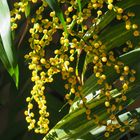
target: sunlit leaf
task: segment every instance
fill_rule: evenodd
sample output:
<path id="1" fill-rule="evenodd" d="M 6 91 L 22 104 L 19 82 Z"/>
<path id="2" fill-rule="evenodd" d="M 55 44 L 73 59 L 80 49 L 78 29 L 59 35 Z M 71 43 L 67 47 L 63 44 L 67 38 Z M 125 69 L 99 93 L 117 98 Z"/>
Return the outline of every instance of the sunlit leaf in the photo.
<path id="1" fill-rule="evenodd" d="M 86 40 L 92 36 L 94 34 L 99 32 L 103 29 L 115 18 L 116 14 L 113 10 L 109 11 L 111 10 L 108 11 L 101 16 L 98 20 L 96 24 L 93 24 L 90 28 L 86 33 L 83 38 L 85 40 Z M 128 8 L 132 7 L 136 5 L 140 5 L 140 1 L 138 0 L 130 0 L 128 1 L 122 1 L 118 3 L 117 2 L 117 6 L 122 7 L 124 10 Z M 97 29 L 99 30 L 96 30 Z"/>
<path id="2" fill-rule="evenodd" d="M 140 48 L 136 49 L 124 54 L 117 59 L 123 62 L 127 65 L 132 66 L 140 64 L 138 63 L 140 58 Z M 98 85 L 97 83 L 97 79 L 94 74 L 88 78 L 85 83 L 83 87 L 83 94 L 84 96 L 88 95 L 89 92 L 95 94 L 97 93 L 93 92 L 95 93 L 92 92 L 95 91 L 99 90 L 102 86 L 103 85 Z M 118 76 L 113 68 L 106 68 L 105 73 L 108 78 L 107 79 L 109 83 L 112 83 Z"/>
<path id="3" fill-rule="evenodd" d="M 74 111 L 65 116 L 61 121 L 57 123 L 55 127 L 46 135 L 46 139 L 45 138 L 42 140 L 47 140 L 49 138 L 58 138 L 63 140 L 64 139 L 75 139 L 87 134 L 90 131 L 94 129 L 97 131 L 98 127 L 96 123 L 95 124 L 93 117 L 90 121 L 86 119 L 85 110 L 84 108 L 79 108 L 81 109 L 77 109 Z M 92 117 L 95 113 L 99 118 L 99 120 L 103 120 L 108 118 L 108 114 L 107 116 L 106 111 L 104 104 L 105 99 L 103 98 L 102 98 L 98 100 L 92 100 L 92 101 L 88 103 L 88 105 L 91 110 L 91 115 Z M 133 102 L 139 97 L 140 97 L 139 86 L 139 83 L 137 83 L 138 86 L 133 87 L 133 88 L 126 93 L 126 95 L 128 98 L 128 100 L 121 105 L 123 105 L 125 106 Z M 126 114 L 124 118 L 124 116 L 120 116 L 120 120 L 121 120 L 127 119 L 128 116 Z M 97 134 L 96 132 L 95 134 Z"/>
<path id="4" fill-rule="evenodd" d="M 18 76 L 19 74 L 17 61 L 15 55 L 15 51 L 12 45 L 11 35 L 10 26 L 10 13 L 8 5 L 6 0 L 1 0 L 0 3 L 0 27 L 1 25 L 0 32 L 1 39 L 0 48 L 0 53 L 1 53 L 0 57 L 5 67 L 14 80 L 16 84 L 17 88 L 18 86 L 18 82 L 19 78 Z"/>

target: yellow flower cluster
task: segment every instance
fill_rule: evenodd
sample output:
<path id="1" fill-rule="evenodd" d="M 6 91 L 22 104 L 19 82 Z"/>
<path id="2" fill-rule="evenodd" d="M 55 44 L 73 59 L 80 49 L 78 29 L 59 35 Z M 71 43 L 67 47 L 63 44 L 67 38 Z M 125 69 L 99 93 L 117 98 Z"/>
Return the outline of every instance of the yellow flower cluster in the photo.
<path id="1" fill-rule="evenodd" d="M 14 8 L 11 12 L 11 30 L 13 30 L 17 28 L 17 26 L 16 21 L 21 19 L 21 12 L 22 14 L 25 10 L 25 8 L 28 4 L 28 2 L 24 2 L 23 1 L 19 2 L 15 2 L 14 4 Z"/>
<path id="2" fill-rule="evenodd" d="M 118 121 L 114 113 L 123 109 L 122 102 L 126 101 L 127 99 L 125 94 L 129 88 L 129 85 L 135 81 L 135 71 L 128 66 L 118 60 L 115 55 L 113 50 L 108 52 L 106 51 L 107 47 L 103 42 L 99 40 L 99 36 L 98 27 L 94 30 L 94 34 L 90 34 L 90 37 L 85 38 L 85 35 L 92 24 L 97 24 L 99 18 L 104 14 L 103 9 L 104 7 L 107 10 L 113 10 L 116 14 L 116 20 L 124 20 L 126 30 L 132 30 L 135 37 L 139 36 L 138 26 L 136 23 L 132 23 L 130 19 L 136 14 L 127 12 L 122 8 L 115 5 L 113 0 L 90 0 L 82 9 L 79 5 L 77 1 L 73 0 L 60 0 L 59 3 L 63 7 L 62 9 L 66 20 L 67 32 L 64 31 L 63 26 L 60 21 L 55 11 L 48 11 L 45 9 L 49 9 L 48 4 L 43 0 L 42 0 L 41 4 L 35 12 L 35 15 L 30 19 L 31 28 L 29 29 L 30 35 L 29 41 L 31 50 L 29 54 L 25 55 L 25 58 L 29 60 L 29 68 L 32 72 L 31 80 L 34 84 L 33 88 L 31 92 L 31 97 L 27 97 L 26 101 L 28 102 L 28 109 L 25 111 L 26 119 L 29 124 L 29 130 L 33 129 L 37 133 L 47 133 L 49 129 L 48 125 L 49 123 L 48 117 L 49 113 L 45 110 L 47 109 L 45 95 L 44 96 L 45 88 L 46 84 L 54 81 L 54 75 L 60 73 L 62 78 L 66 82 L 64 86 L 67 91 L 65 97 L 70 105 L 74 104 L 73 103 L 73 99 L 76 95 L 82 102 L 80 107 L 85 107 L 85 112 L 89 121 L 91 118 L 91 111 L 87 104 L 86 105 L 87 100 L 81 92 L 82 87 L 84 84 L 84 75 L 79 72 L 78 65 L 83 51 L 88 56 L 92 56 L 90 62 L 92 62 L 93 69 L 93 73 L 97 79 L 97 84 L 102 85 L 101 94 L 106 98 L 105 105 L 107 109 L 107 113 L 111 121 Z M 26 7 L 30 3 L 37 3 L 37 0 L 32 0 L 28 1 L 24 0 L 21 0 L 21 2 L 16 2 L 14 5 L 15 9 L 11 13 L 12 30 L 16 29 L 17 27 L 16 21 L 21 19 L 21 15 L 20 12 L 24 12 Z M 112 68 L 119 76 L 119 80 L 112 84 L 109 84 L 107 75 L 105 73 L 105 68 Z M 123 132 L 126 129 L 119 124 L 120 123 L 114 124 L 108 124 L 104 121 L 101 122 L 107 126 L 105 136 L 108 137 L 110 132 L 112 132 L 118 128 Z M 116 98 L 114 103 L 111 102 L 112 96 L 110 91 L 114 89 L 113 85 L 120 90 L 120 98 Z M 56 38 L 53 37 L 58 34 L 59 41 L 55 43 L 59 46 L 52 52 L 54 53 L 49 53 L 49 48 L 54 42 Z M 37 122 L 35 119 L 35 114 L 33 113 L 34 101 L 37 103 L 40 117 Z M 133 48 L 133 44 L 129 39 L 123 49 L 124 52 L 126 52 Z M 95 122 L 100 125 L 100 123 L 97 115 L 94 114 Z M 93 11 L 97 11 L 96 12 L 93 17 Z"/>

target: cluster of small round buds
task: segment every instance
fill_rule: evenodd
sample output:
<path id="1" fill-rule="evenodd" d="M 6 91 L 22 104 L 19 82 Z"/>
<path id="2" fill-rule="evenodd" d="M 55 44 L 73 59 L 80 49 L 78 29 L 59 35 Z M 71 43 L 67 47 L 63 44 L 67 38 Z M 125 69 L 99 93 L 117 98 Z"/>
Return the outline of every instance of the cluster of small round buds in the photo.
<path id="1" fill-rule="evenodd" d="M 137 24 L 133 24 L 129 21 L 129 17 L 133 16 L 133 13 L 128 13 L 127 15 L 123 15 L 124 9 L 119 7 L 115 7 L 114 0 L 91 0 L 87 6 L 80 12 L 76 11 L 77 3 L 72 0 L 68 4 L 65 8 L 64 12 L 66 19 L 66 23 L 69 27 L 68 32 L 71 37 L 69 37 L 67 33 L 63 32 L 60 38 L 60 49 L 54 50 L 54 57 L 49 57 L 49 59 L 45 56 L 46 52 L 47 52 L 45 48 L 50 44 L 53 39 L 53 34 L 59 29 L 63 29 L 62 24 L 59 23 L 59 20 L 54 11 L 50 12 L 49 19 L 43 19 L 42 13 L 46 4 L 43 1 L 43 5 L 36 12 L 36 17 L 31 18 L 31 23 L 33 24 L 33 28 L 30 29 L 31 38 L 29 40 L 30 45 L 33 50 L 30 54 L 25 56 L 26 58 L 31 60 L 29 65 L 29 69 L 32 70 L 32 77 L 31 79 L 35 84 L 31 92 L 32 97 L 27 97 L 26 101 L 28 102 L 28 110 L 25 111 L 26 119 L 29 124 L 28 130 L 34 129 L 35 133 L 47 133 L 49 128 L 48 127 L 49 121 L 47 118 L 49 114 L 46 111 L 47 108 L 44 93 L 45 85 L 46 81 L 48 83 L 53 82 L 53 75 L 60 72 L 63 80 L 66 80 L 65 88 L 69 93 L 64 96 L 72 106 L 73 102 L 71 95 L 79 97 L 83 103 L 79 107 L 85 107 L 85 111 L 88 120 L 91 120 L 91 110 L 86 106 L 87 100 L 80 92 L 81 90 L 81 81 L 79 74 L 75 75 L 75 68 L 71 66 L 71 62 L 74 63 L 78 60 L 74 58 L 76 53 L 77 55 L 77 50 L 84 50 L 87 54 L 94 53 L 92 61 L 93 63 L 93 71 L 97 79 L 97 83 L 104 86 L 104 90 L 102 92 L 106 99 L 104 103 L 107 110 L 106 112 L 110 114 L 110 119 L 115 121 L 116 117 L 111 113 L 120 110 L 123 108 L 121 105 L 111 104 L 111 94 L 112 86 L 107 83 L 107 76 L 104 72 L 104 66 L 107 67 L 113 66 L 117 73 L 119 73 L 121 83 L 121 87 L 124 93 L 128 90 L 130 83 L 135 81 L 134 70 L 133 73 L 129 66 L 125 66 L 124 64 L 120 64 L 119 65 L 112 50 L 108 55 L 105 50 L 106 46 L 100 41 L 98 41 L 98 34 L 94 34 L 92 39 L 88 39 L 84 41 L 78 40 L 76 34 L 81 37 L 85 34 L 87 29 L 90 27 L 87 23 L 90 22 L 95 24 L 103 13 L 102 8 L 106 2 L 108 10 L 114 10 L 117 14 L 117 19 L 121 20 L 122 18 L 125 22 L 125 28 L 128 30 L 133 29 L 133 36 L 139 36 L 138 26 Z M 32 118 L 36 115 L 31 111 L 33 108 L 32 100 L 34 100 L 38 103 L 40 117 L 38 122 Z M 121 128 L 114 125 L 109 124 L 105 133 L 105 137 L 109 137 L 110 133 L 114 131 L 115 128 Z M 122 101 L 126 101 L 127 97 L 123 94 L 119 99 L 115 99 L 116 103 L 120 103 Z M 90 19 L 91 13 L 95 8 L 97 13 L 97 18 L 93 19 Z M 72 28 L 77 26 L 81 30 L 77 32 L 72 32 Z M 14 17 L 19 20 L 22 17 L 18 14 Z M 29 0 L 34 3 L 39 2 L 36 0 Z M 95 122 L 99 123 L 99 119 L 95 118 Z M 62 3 L 67 1 L 63 0 L 59 2 Z M 15 29 L 17 25 L 12 24 Z M 14 22 L 15 19 L 10 19 Z M 80 84 L 80 86 L 76 86 Z"/>
<path id="2" fill-rule="evenodd" d="M 25 12 L 25 10 L 29 2 L 27 1 L 19 1 L 21 2 L 16 2 L 14 3 L 14 7 L 12 11 L 11 12 L 11 30 L 15 30 L 18 26 L 16 22 L 21 19 L 21 13 Z"/>
<path id="3" fill-rule="evenodd" d="M 108 5 L 107 6 L 108 9 L 111 10 L 113 9 L 113 0 L 107 0 Z"/>

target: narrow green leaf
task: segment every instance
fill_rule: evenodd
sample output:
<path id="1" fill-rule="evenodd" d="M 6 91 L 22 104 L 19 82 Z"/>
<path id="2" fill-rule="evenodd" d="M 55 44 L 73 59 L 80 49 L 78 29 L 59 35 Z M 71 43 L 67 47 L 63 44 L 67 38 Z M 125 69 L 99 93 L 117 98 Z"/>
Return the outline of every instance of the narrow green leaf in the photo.
<path id="1" fill-rule="evenodd" d="M 93 97 L 94 96 L 96 95 L 96 91 L 97 91 L 104 86 L 102 85 L 97 84 L 97 79 L 93 73 L 86 81 L 83 87 L 82 88 L 82 94 L 84 97 L 87 96 L 87 95 L 92 93 Z M 118 59 L 119 60 L 123 62 L 127 65 L 130 66 L 139 65 L 140 53 L 140 48 L 133 50 L 120 56 Z M 120 76 L 118 75 L 117 75 L 114 69 L 115 68 L 105 67 L 104 66 L 105 72 L 106 77 L 107 75 L 107 82 L 109 83 L 111 83 Z M 75 109 L 75 105 L 74 103 L 71 107 L 70 112 Z M 80 102 L 79 99 L 80 98 L 75 98 L 75 100 L 73 101 L 78 102 L 76 101 Z M 139 71 L 138 72 L 139 74 Z"/>
<path id="2" fill-rule="evenodd" d="M 99 40 L 100 40 L 107 45 L 107 51 L 114 47 L 118 47 L 122 45 L 128 39 L 133 36 L 131 30 L 129 31 L 125 30 L 125 25 L 121 26 L 123 27 L 120 26 L 120 31 L 116 25 L 117 28 L 106 28 L 105 27 L 114 19 L 116 15 L 116 14 L 112 9 L 110 12 L 110 10 L 105 13 L 98 19 L 97 23 L 92 25 L 90 28 L 85 34 L 83 38 L 84 41 L 88 40 L 89 38 L 93 36 L 93 34 L 98 34 L 100 32 L 102 33 L 99 36 Z M 127 1 L 122 1 L 117 3 L 116 6 L 122 7 L 125 10 L 134 6 L 140 5 L 140 1 L 138 0 L 128 0 L 130 1 L 125 0 Z M 86 69 L 87 65 L 93 60 L 91 59 L 92 53 L 89 57 L 88 55 L 85 60 L 83 70 L 82 75 L 83 77 L 86 71 Z M 102 29 L 104 29 L 105 28 L 105 29 L 105 31 Z M 139 21 L 139 19 L 136 20 Z M 113 30 L 116 29 L 116 31 Z M 103 30 L 103 32 L 101 32 L 102 30 Z M 134 39 L 134 38 L 135 37 L 131 38 Z M 112 38 L 112 40 L 109 39 Z M 116 37 L 115 35 L 116 32 Z M 137 18 L 139 18 L 138 16 Z M 110 31 L 108 30 L 110 29 Z M 119 34 L 118 32 L 119 30 Z M 113 37 L 114 35 L 114 39 Z"/>
<path id="3" fill-rule="evenodd" d="M 140 125 L 136 125 L 134 132 L 140 135 Z"/>
<path id="4" fill-rule="evenodd" d="M 100 34 L 98 39 L 94 41 L 100 41 L 106 46 L 105 51 L 107 52 L 114 48 L 120 47 L 121 45 L 125 44 L 125 42 L 131 39 L 132 39 L 136 38 L 133 35 L 133 30 L 126 30 L 125 27 L 125 23 L 121 23 L 119 24 L 108 28 L 104 31 L 100 33 L 102 34 Z M 86 62 L 88 65 L 91 61 L 92 63 L 93 54 L 91 54 L 89 53 L 86 58 Z M 137 16 L 134 20 L 133 18 L 133 23 L 137 23 L 139 25 L 140 23 L 140 19 L 139 21 Z"/>
<path id="5" fill-rule="evenodd" d="M 30 14 L 30 3 L 28 2 L 27 6 L 25 8 L 25 15 L 27 18 Z"/>
<path id="6" fill-rule="evenodd" d="M 120 60 L 124 62 L 125 62 L 126 65 L 132 65 L 132 66 L 137 63 L 139 62 L 140 56 L 140 48 L 136 48 L 138 49 L 135 49 L 120 56 L 119 59 Z"/>
<path id="7" fill-rule="evenodd" d="M 18 65 L 16 61 L 15 55 L 15 51 L 12 45 L 11 35 L 10 24 L 10 13 L 8 5 L 6 0 L 1 0 L 0 3 L 0 27 L 1 25 L 0 31 L 1 41 L 2 43 L 0 45 L 0 54 L 1 52 L 0 58 L 2 61 L 5 67 L 14 80 L 16 84 L 17 88 L 18 86 L 18 79 L 19 81 L 18 77 L 19 73 L 18 69 Z"/>
<path id="8" fill-rule="evenodd" d="M 61 9 L 57 0 L 46 0 L 46 1 L 52 10 L 55 11 L 55 12 L 59 18 L 64 28 L 64 30 L 67 34 L 67 29 L 65 20 L 63 14 L 62 10 Z"/>
<path id="9" fill-rule="evenodd" d="M 11 67 L 10 69 L 10 64 L 7 58 L 6 56 L 5 58 L 6 54 L 1 41 L 0 42 L 0 58 L 5 68 L 11 73 L 12 71 Z"/>
<path id="10" fill-rule="evenodd" d="M 76 139 L 82 136 L 83 135 L 85 135 L 90 131 L 94 129 L 95 129 L 95 132 L 98 128 L 97 125 L 94 121 L 94 118 L 92 118 L 89 122 L 86 118 L 85 109 L 83 108 L 81 108 L 74 111 L 75 112 L 70 113 L 64 117 L 61 121 L 57 123 L 55 127 L 51 130 L 50 131 L 43 140 L 46 140 L 50 138 L 65 140 L 70 139 Z M 92 101 L 88 103 L 88 105 L 91 110 L 91 115 L 92 117 L 95 113 L 98 116 L 100 121 L 108 118 L 108 116 L 106 112 L 106 109 L 104 105 L 105 98 L 102 98 L 97 101 L 96 100 L 92 100 Z M 139 97 L 140 97 L 139 83 L 137 83 L 137 86 L 135 86 L 129 90 L 126 94 L 128 100 L 127 101 L 122 103 L 123 106 L 127 106 L 127 105 L 132 103 Z M 125 117 L 123 116 L 121 117 L 120 115 L 120 120 L 124 121 L 124 118 L 127 119 L 127 118 L 126 114 Z M 121 96 L 118 93 L 117 97 Z M 115 100 L 112 97 L 111 101 Z M 117 104 L 116 106 L 118 106 Z"/>
<path id="11" fill-rule="evenodd" d="M 79 11 L 80 13 L 82 9 L 81 8 L 81 0 L 77 0 L 78 5 L 79 9 Z"/>
<path id="12" fill-rule="evenodd" d="M 130 39 L 136 38 L 133 35 L 133 30 L 126 30 L 125 27 L 125 23 L 120 23 L 122 24 L 119 24 L 115 26 L 113 26 L 104 31 L 100 34 L 99 40 L 101 40 L 106 47 L 106 51 L 108 51 L 114 48 L 120 47 L 122 45 L 127 41 Z M 140 20 L 138 18 L 140 17 L 137 17 L 133 19 L 132 23 L 140 25 Z"/>
<path id="13" fill-rule="evenodd" d="M 103 139 L 101 140 L 106 140 L 106 136 L 105 138 L 104 135 L 104 131 L 103 133 L 104 129 L 102 127 L 96 130 L 92 130 L 87 134 L 80 138 L 84 138 L 84 140 L 90 140 L 85 138 L 89 137 L 92 138 L 94 137 L 95 140 L 99 140 Z M 108 140 L 112 140 L 116 139 L 118 140 L 123 139 L 125 135 L 129 134 L 131 130 L 129 129 L 127 129 L 123 132 L 122 132 L 118 129 L 116 130 L 112 133 L 110 133 L 110 135 L 107 139 Z M 123 122 L 128 119 L 128 116 L 133 114 L 131 112 L 127 112 L 119 116 L 121 121 L 122 122 Z M 140 115 L 140 108 L 136 108 L 138 109 L 134 109 L 133 111 L 137 111 L 138 115 Z M 136 125 L 136 127 L 140 125 L 140 124 L 139 120 Z M 98 131 L 100 133 L 96 133 Z M 132 131 L 135 132 L 135 130 Z M 95 132 L 96 134 L 95 136 Z"/>
<path id="14" fill-rule="evenodd" d="M 103 29 L 115 18 L 116 14 L 113 10 L 109 11 L 111 10 L 107 11 L 103 16 L 100 17 L 102 18 L 99 18 L 96 24 L 96 26 L 94 23 L 86 33 L 83 38 L 85 40 L 89 39 L 93 34 L 98 33 Z M 124 0 L 122 1 L 117 3 L 116 6 L 118 6 L 124 9 L 124 10 L 136 5 L 140 5 L 140 1 L 138 0 Z"/>
<path id="15" fill-rule="evenodd" d="M 2 40 L 3 45 L 9 61 L 10 61 L 11 66 L 13 61 L 14 62 L 12 51 L 11 44 L 11 40 L 10 25 L 10 14 L 9 9 L 7 3 L 7 1 L 3 0 L 1 0 L 0 3 L 0 23 L 1 27 L 0 29 L 0 33 Z"/>

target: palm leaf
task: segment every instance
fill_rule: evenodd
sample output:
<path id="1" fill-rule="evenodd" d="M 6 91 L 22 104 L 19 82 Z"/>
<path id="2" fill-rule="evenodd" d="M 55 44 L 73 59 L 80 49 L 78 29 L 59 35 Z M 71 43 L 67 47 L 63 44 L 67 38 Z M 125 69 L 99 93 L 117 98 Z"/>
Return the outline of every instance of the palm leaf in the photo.
<path id="1" fill-rule="evenodd" d="M 120 56 L 118 59 L 119 60 L 125 63 L 125 64 L 130 66 L 139 65 L 140 53 L 140 48 L 133 50 Z M 98 91 L 101 87 L 102 89 L 102 85 L 98 85 L 97 83 L 97 79 L 93 73 L 86 81 L 83 87 L 83 91 L 82 89 L 83 93 L 82 91 L 83 96 L 87 96 L 90 92 L 91 93 L 95 95 L 96 93 L 96 91 Z M 106 67 L 105 73 L 108 78 L 107 79 L 109 83 L 111 83 L 116 79 L 117 79 L 118 76 L 113 68 L 108 68 Z M 77 98 L 74 100 L 76 101 L 79 99 Z M 95 92 L 93 92 L 94 90 Z M 72 106 L 71 108 L 73 108 Z"/>
<path id="2" fill-rule="evenodd" d="M 19 73 L 18 66 L 15 55 L 15 51 L 12 45 L 11 33 L 10 28 L 10 13 L 8 5 L 6 0 L 1 0 L 0 3 L 0 27 L 1 25 L 0 32 L 1 39 L 0 48 L 0 58 L 2 61 L 5 67 L 14 80 L 16 84 L 17 88 L 18 86 L 18 79 L 19 81 L 18 77 Z"/>
<path id="3" fill-rule="evenodd" d="M 79 108 L 65 116 L 61 121 L 57 123 L 55 127 L 51 130 L 50 131 L 43 140 L 45 140 L 51 138 L 65 139 L 65 140 L 70 139 L 75 139 L 87 134 L 90 131 L 94 129 L 97 131 L 96 129 L 98 128 L 97 124 L 94 121 L 94 119 L 92 119 L 89 121 L 85 119 L 86 115 L 85 114 L 85 110 L 84 108 L 80 109 Z M 100 100 L 96 101 L 97 100 L 93 100 L 87 104 L 90 108 L 92 113 L 91 114 L 92 117 L 96 113 L 99 118 L 99 120 L 103 120 L 108 118 L 108 115 L 106 114 L 105 105 L 104 107 L 105 98 L 101 98 Z M 132 89 L 128 91 L 126 95 L 128 98 L 127 102 L 124 102 L 123 105 L 126 106 L 129 104 L 133 103 L 138 97 L 140 97 L 139 83 L 136 84 L 138 85 L 132 88 Z"/>

